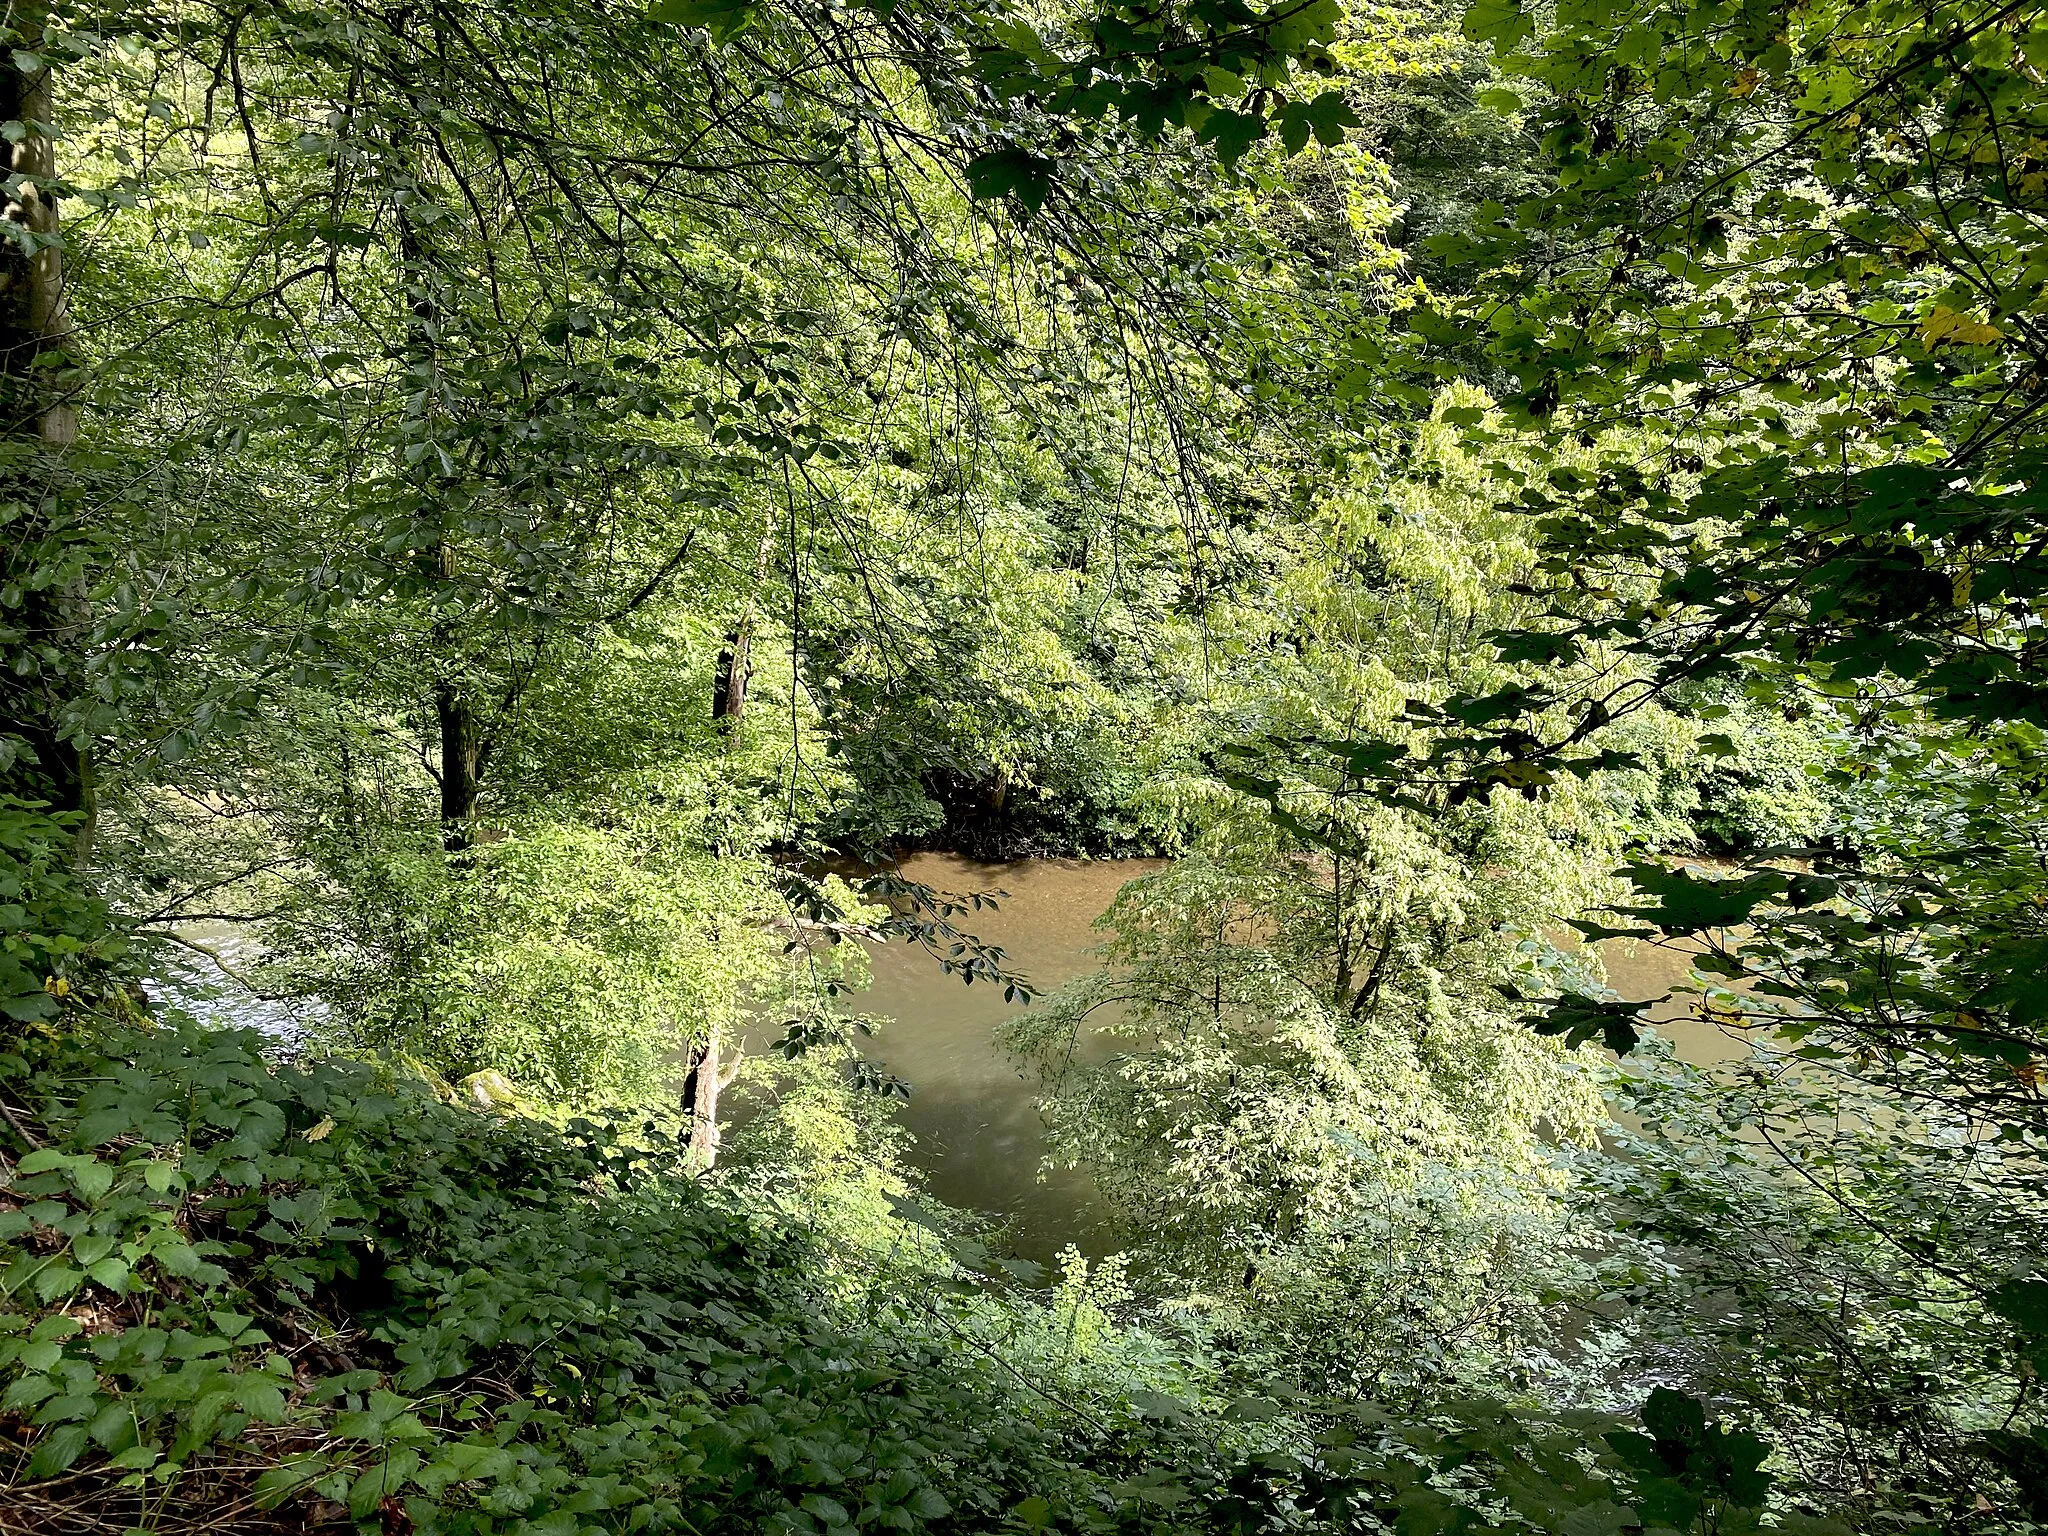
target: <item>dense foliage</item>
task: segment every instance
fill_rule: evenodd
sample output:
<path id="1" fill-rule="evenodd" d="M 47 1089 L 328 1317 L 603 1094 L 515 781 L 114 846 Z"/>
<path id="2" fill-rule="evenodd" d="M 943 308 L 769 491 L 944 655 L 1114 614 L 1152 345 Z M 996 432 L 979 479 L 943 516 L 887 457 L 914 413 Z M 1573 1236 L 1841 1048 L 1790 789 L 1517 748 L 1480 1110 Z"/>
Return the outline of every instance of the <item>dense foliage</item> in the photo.
<path id="1" fill-rule="evenodd" d="M 9 7 L 0 72 L 0 1530 L 726 1531 L 1995 1532 L 2048 1526 L 2048 1277 L 2042 1097 L 2048 1065 L 2048 539 L 2040 506 L 2048 282 L 2048 12 L 1998 0 L 1482 0 L 1446 10 L 1295 0 L 441 2 L 119 0 Z M 982 1218 L 928 1198 L 897 1111 L 919 1064 L 870 1055 L 858 995 L 885 943 L 1022 1005 L 1001 1039 L 1037 1084 L 1051 1162 L 1086 1173 L 1127 1248 L 1043 1275 Z M 894 856 L 934 846 L 986 856 L 1162 854 L 1109 908 L 1097 970 L 1047 997 L 981 929 L 991 903 L 901 878 Z M 1605 970 L 1663 950 L 1680 982 L 1622 998 Z"/>

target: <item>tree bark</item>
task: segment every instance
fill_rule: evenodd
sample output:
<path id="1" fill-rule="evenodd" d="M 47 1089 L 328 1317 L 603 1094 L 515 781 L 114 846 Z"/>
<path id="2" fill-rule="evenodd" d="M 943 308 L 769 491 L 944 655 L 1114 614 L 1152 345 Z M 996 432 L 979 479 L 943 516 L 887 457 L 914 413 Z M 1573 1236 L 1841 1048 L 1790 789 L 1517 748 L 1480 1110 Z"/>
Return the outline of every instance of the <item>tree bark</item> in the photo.
<path id="1" fill-rule="evenodd" d="M 61 812 L 82 813 L 78 852 L 84 856 L 92 807 L 90 764 L 86 751 L 67 736 L 64 707 L 82 685 L 78 648 L 87 619 L 85 597 L 75 582 L 51 582 L 46 571 L 67 531 L 53 459 L 75 444 L 78 424 L 62 377 L 73 337 L 60 248 L 58 205 L 48 189 L 55 176 L 54 144 L 33 125 L 50 123 L 53 109 L 49 70 L 24 71 L 16 61 L 36 46 L 40 33 L 40 7 L 19 22 L 19 43 L 0 54 L 0 120 L 23 125 L 19 142 L 0 140 L 0 175 L 21 178 L 0 213 L 0 424 L 8 437 L 36 444 L 28 459 L 7 476 L 24 513 L 0 535 L 0 585 L 16 586 L 24 595 L 13 614 L 0 614 L 0 624 L 23 631 L 0 694 L 0 713 L 27 750 L 0 782 Z M 33 657 L 26 673 L 18 664 Z"/>
<path id="2" fill-rule="evenodd" d="M 714 1028 L 704 1041 L 692 1051 L 690 1071 L 684 1081 L 682 1098 L 691 1120 L 688 1153 L 690 1162 L 703 1171 L 714 1166 L 720 1142 L 718 1111 L 720 1095 L 736 1078 L 741 1066 L 741 1054 L 736 1044 L 728 1046 L 722 1030 Z"/>
<path id="3" fill-rule="evenodd" d="M 714 720 L 726 723 L 728 729 L 735 728 L 743 712 L 751 670 L 751 645 L 756 591 L 766 582 L 769 558 L 772 552 L 774 526 L 772 518 L 764 518 L 753 570 L 753 586 L 725 639 L 716 667 L 712 713 Z"/>
<path id="4" fill-rule="evenodd" d="M 0 352 L 8 385 L 10 431 L 32 433 L 51 449 L 69 448 L 77 439 L 75 410 L 59 389 L 58 371 L 64 366 L 73 335 L 58 239 L 59 215 L 56 201 L 45 188 L 55 179 L 54 145 L 48 137 L 30 128 L 18 144 L 0 143 L 0 165 L 24 181 L 3 208 L 9 237 L 0 260 Z M 9 122 L 47 124 L 53 111 L 48 68 L 26 73 L 14 61 L 21 55 L 11 51 L 0 71 L 0 110 Z M 23 43 L 33 47 L 33 33 Z"/>
<path id="5" fill-rule="evenodd" d="M 473 846 L 482 754 L 481 737 L 470 698 L 447 663 L 456 644 L 452 624 L 443 622 L 436 624 L 431 639 L 436 658 L 444 667 L 434 684 L 434 705 L 439 748 L 439 818 L 444 849 L 454 854 Z M 397 200 L 396 219 L 401 275 L 410 314 L 409 349 L 418 361 L 431 363 L 435 357 L 440 316 L 435 294 L 433 262 L 406 197 Z M 430 555 L 432 575 L 441 584 L 453 583 L 457 565 L 444 520 Z M 435 505 L 437 486 L 432 471 L 421 472 L 422 512 Z M 416 165 L 421 157 L 415 144 L 407 155 Z M 411 193 L 417 197 L 420 182 L 416 175 Z"/>
<path id="6" fill-rule="evenodd" d="M 473 823 L 476 812 L 481 744 L 468 701 L 451 685 L 443 681 L 436 687 L 436 707 L 440 739 L 440 813 L 444 847 L 453 852 L 468 848 L 473 840 Z"/>
<path id="7" fill-rule="evenodd" d="M 724 646 L 719 655 L 714 682 L 713 719 L 736 724 L 744 709 L 748 678 L 750 673 L 751 609 L 743 611 L 727 634 Z"/>

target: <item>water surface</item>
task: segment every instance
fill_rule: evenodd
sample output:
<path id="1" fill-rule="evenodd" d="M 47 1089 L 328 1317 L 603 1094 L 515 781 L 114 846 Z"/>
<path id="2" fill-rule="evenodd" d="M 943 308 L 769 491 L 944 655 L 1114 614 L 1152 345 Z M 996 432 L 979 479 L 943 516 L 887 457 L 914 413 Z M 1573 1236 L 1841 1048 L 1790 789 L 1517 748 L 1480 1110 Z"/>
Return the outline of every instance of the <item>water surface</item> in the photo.
<path id="1" fill-rule="evenodd" d="M 1085 1173 L 1041 1169 L 1046 1143 L 1036 1106 L 1037 1083 L 996 1045 L 995 1027 L 1020 1009 L 984 983 L 966 986 L 913 943 L 872 944 L 873 989 L 851 1000 L 853 1009 L 887 1018 L 866 1053 L 914 1086 L 899 1118 L 916 1139 L 908 1157 L 936 1197 L 950 1205 L 994 1213 L 1008 1220 L 1020 1253 L 1043 1262 L 1070 1240 L 1091 1256 L 1126 1245 Z M 909 855 L 896 868 L 903 877 L 946 893 L 1007 892 L 999 906 L 957 918 L 959 925 L 1007 951 L 1007 964 L 1044 993 L 1097 967 L 1095 948 L 1106 936 L 1093 926 L 1126 882 L 1164 867 L 1164 860 L 1027 859 L 995 863 L 946 854 Z M 1601 947 L 1610 985 L 1626 999 L 1653 998 L 1686 978 L 1687 954 L 1638 942 L 1610 942 Z M 1748 1045 L 1689 1015 L 1679 998 L 1651 1014 L 1682 1060 L 1704 1065 L 1741 1057 Z"/>
<path id="2" fill-rule="evenodd" d="M 1044 1262 L 1069 1240 L 1091 1256 L 1121 1246 L 1113 1225 L 1085 1173 L 1040 1169 L 1047 1145 L 1036 1106 L 1037 1082 L 995 1044 L 995 1027 L 1020 1010 L 995 987 L 945 974 L 932 957 L 908 941 L 870 946 L 874 982 L 850 1006 L 888 1019 L 866 1052 L 914 1086 L 899 1118 L 917 1140 L 910 1159 L 922 1171 L 934 1196 L 951 1205 L 995 1213 L 1011 1223 L 1021 1254 Z M 998 907 L 961 916 L 958 925 L 1007 951 L 1006 965 L 1044 993 L 1097 967 L 1093 949 L 1105 936 L 1093 927 L 1125 882 L 1163 867 L 1162 860 L 1023 859 L 1000 864 L 929 852 L 906 857 L 896 868 L 903 877 L 947 893 L 1006 892 Z"/>
<path id="3" fill-rule="evenodd" d="M 1045 1262 L 1070 1241 L 1092 1256 L 1128 1246 L 1085 1172 L 1041 1168 L 1047 1147 L 1036 1104 L 1038 1083 L 996 1044 L 995 1028 L 1020 1009 L 985 981 L 967 986 L 916 945 L 903 941 L 870 945 L 873 988 L 849 1000 L 850 1008 L 885 1020 L 865 1053 L 914 1087 L 899 1119 L 915 1140 L 907 1156 L 936 1198 L 952 1206 L 992 1213 L 1006 1221 L 1018 1253 Z M 1006 964 L 1043 994 L 1098 967 L 1096 948 L 1106 936 L 1094 925 L 1126 882 L 1165 867 L 1165 860 L 1027 859 L 998 863 L 930 852 L 907 857 L 896 868 L 903 877 L 951 894 L 1003 893 L 997 907 L 964 914 L 958 924 L 1007 952 Z M 264 956 L 248 930 L 223 923 L 193 923 L 180 934 L 198 948 L 168 947 L 153 993 L 217 1024 L 252 1024 L 286 1040 L 300 1034 L 318 1009 L 257 997 L 240 980 Z M 1690 962 L 1684 953 L 1625 940 L 1601 946 L 1610 986 L 1627 999 L 1655 997 L 1684 978 Z M 1704 1065 L 1742 1057 L 1749 1045 L 1689 1015 L 1681 998 L 1651 1014 L 1683 1060 Z"/>

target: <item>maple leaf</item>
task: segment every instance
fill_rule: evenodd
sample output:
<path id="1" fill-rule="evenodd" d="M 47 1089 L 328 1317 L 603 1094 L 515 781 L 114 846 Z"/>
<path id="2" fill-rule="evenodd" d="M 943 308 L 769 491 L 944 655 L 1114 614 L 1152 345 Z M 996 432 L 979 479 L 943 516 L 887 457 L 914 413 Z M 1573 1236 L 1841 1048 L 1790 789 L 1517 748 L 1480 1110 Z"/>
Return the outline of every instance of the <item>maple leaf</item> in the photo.
<path id="1" fill-rule="evenodd" d="M 1930 348 L 1947 343 L 1963 345 L 1988 345 L 2001 339 L 2003 334 L 1998 328 L 1980 320 L 1974 315 L 1937 304 L 1922 322 L 1918 332 L 1922 340 Z"/>

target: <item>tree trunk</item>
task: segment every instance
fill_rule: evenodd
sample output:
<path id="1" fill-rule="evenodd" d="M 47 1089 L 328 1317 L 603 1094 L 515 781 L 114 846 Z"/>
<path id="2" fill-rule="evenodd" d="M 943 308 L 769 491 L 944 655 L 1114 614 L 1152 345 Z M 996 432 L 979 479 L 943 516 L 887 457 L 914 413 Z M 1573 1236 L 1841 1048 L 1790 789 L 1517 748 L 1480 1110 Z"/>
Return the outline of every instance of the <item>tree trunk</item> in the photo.
<path id="1" fill-rule="evenodd" d="M 728 632 L 718 660 L 714 680 L 713 719 L 727 723 L 727 729 L 735 728 L 743 712 L 751 667 L 751 647 L 755 594 L 766 581 L 769 559 L 772 552 L 774 524 L 771 518 L 764 518 L 754 566 L 753 584 L 732 627 Z"/>
<path id="2" fill-rule="evenodd" d="M 741 1054 L 736 1044 L 727 1046 L 723 1031 L 715 1028 L 692 1053 L 690 1070 L 683 1084 L 682 1098 L 690 1116 L 689 1161 L 702 1171 L 714 1166 L 720 1140 L 717 1115 L 720 1095 L 735 1079 L 741 1066 Z"/>
<path id="3" fill-rule="evenodd" d="M 436 707 L 440 738 L 440 813 L 444 847 L 453 853 L 471 846 L 477 799 L 480 742 L 471 710 L 465 698 L 445 681 L 436 687 Z"/>
<path id="4" fill-rule="evenodd" d="M 66 737 L 63 708 L 82 685 L 77 647 L 87 620 L 85 598 L 75 582 L 52 583 L 46 574 L 68 529 L 51 458 L 75 444 L 78 424 L 62 378 L 73 336 L 58 238 L 58 206 L 46 189 L 56 173 L 53 141 L 26 125 L 50 122 L 53 110 L 48 68 L 25 72 L 17 61 L 34 48 L 40 33 L 40 7 L 19 22 L 20 42 L 0 56 L 0 118 L 26 127 L 20 142 L 0 141 L 0 175 L 23 178 L 0 214 L 0 429 L 13 438 L 35 440 L 41 453 L 11 475 L 9 490 L 25 511 L 0 537 L 0 584 L 21 590 L 20 606 L 0 620 L 24 633 L 0 691 L 0 714 L 27 750 L 0 782 L 61 812 L 86 814 L 78 838 L 82 858 L 88 836 L 91 807 L 90 765 L 85 750 Z M 56 661 L 36 659 L 25 674 L 19 664 L 46 647 L 55 652 Z"/>
<path id="5" fill-rule="evenodd" d="M 472 847 L 482 758 L 480 733 L 470 700 L 449 666 L 434 682 L 434 704 L 439 747 L 439 817 L 444 850 L 454 854 Z M 430 364 L 434 359 L 440 319 L 432 260 L 408 200 L 400 199 L 395 212 L 402 280 L 410 314 L 408 348 L 414 360 Z M 456 574 L 455 552 L 448 542 L 445 520 L 429 556 L 432 575 L 439 583 L 452 583 Z M 457 642 L 450 622 L 435 625 L 431 642 L 437 660 L 449 661 Z M 423 513 L 436 505 L 438 485 L 434 472 L 423 470 L 419 484 Z M 420 158 L 415 145 L 407 157 L 416 164 Z"/>
<path id="6" fill-rule="evenodd" d="M 719 654 L 714 682 L 713 719 L 735 724 L 743 712 L 750 669 L 751 609 L 744 609 L 727 634 L 724 647 Z"/>

